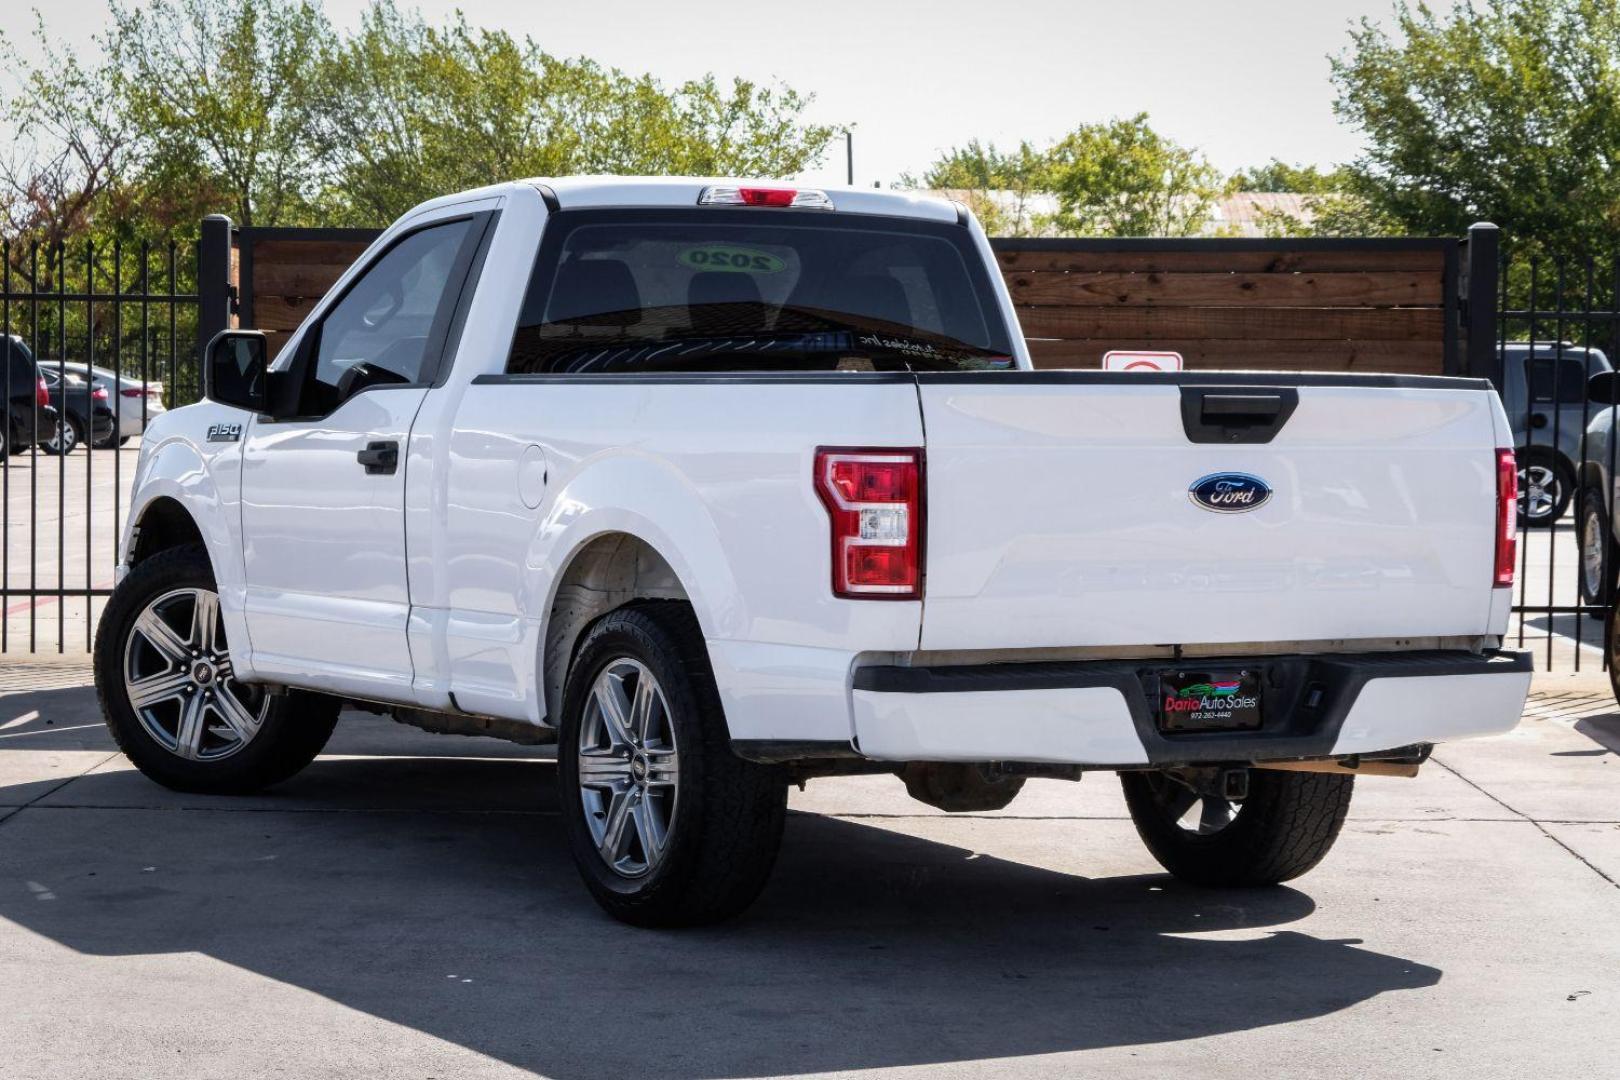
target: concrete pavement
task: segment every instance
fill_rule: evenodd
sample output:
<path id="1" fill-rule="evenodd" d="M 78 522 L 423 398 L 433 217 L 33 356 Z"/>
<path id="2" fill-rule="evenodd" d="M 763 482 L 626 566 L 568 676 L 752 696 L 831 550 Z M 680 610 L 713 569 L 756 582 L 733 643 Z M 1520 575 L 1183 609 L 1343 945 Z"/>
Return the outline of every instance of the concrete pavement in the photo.
<path id="1" fill-rule="evenodd" d="M 1034 782 L 1005 812 L 952 818 L 910 801 L 889 777 L 815 781 L 795 799 L 782 858 L 764 898 L 742 921 L 698 932 L 656 933 L 623 928 L 599 913 L 577 881 L 561 840 L 553 766 L 495 740 L 432 736 L 358 713 L 347 716 L 325 757 L 270 795 L 238 800 L 175 795 L 145 781 L 111 750 L 80 666 L 6 660 L 0 676 L 0 852 L 0 1077 L 455 1077 L 782 1076 L 883 1070 L 897 1075 L 1294 1077 L 1593 1076 L 1614 1072 L 1620 1044 L 1620 718 L 1593 679 L 1542 681 L 1533 715 L 1510 736 L 1445 748 L 1417 780 L 1363 779 L 1344 836 L 1323 867 L 1286 888 L 1232 892 L 1196 891 L 1162 875 L 1135 837 L 1110 774 L 1073 784 Z"/>

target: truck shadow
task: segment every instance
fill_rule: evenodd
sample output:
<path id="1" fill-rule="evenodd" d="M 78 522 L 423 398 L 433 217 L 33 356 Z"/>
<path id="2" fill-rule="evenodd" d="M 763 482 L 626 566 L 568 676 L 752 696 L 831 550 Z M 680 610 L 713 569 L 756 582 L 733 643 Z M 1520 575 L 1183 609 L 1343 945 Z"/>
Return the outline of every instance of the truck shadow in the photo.
<path id="1" fill-rule="evenodd" d="M 322 760 L 269 798 L 227 801 L 167 795 L 128 771 L 85 776 L 0 824 L 0 917 L 87 956 L 112 957 L 197 953 L 552 1077 L 659 1075 L 730 1077 L 936 1064 L 1198 1038 L 1323 1016 L 1386 992 L 1434 986 L 1439 970 L 1286 927 L 1314 912 L 1307 895 L 1291 888 L 1219 893 L 1189 889 L 1160 874 L 1088 879 L 848 820 L 794 813 L 773 883 L 747 917 L 722 927 L 673 934 L 630 929 L 605 918 L 584 893 L 564 848 L 552 767 L 529 759 L 356 756 Z M 1076 843 L 1097 821 L 1042 827 Z M 987 847 L 996 841 L 988 823 L 970 823 Z M 149 1006 L 160 1025 L 165 1005 L 155 996 Z M 261 1005 L 221 1003 L 251 1013 Z"/>

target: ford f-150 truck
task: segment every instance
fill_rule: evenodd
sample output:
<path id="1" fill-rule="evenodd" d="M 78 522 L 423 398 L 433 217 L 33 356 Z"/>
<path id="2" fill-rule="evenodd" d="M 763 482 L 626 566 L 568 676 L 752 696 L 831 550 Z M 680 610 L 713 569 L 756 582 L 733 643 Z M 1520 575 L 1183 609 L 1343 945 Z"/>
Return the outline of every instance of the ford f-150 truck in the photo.
<path id="1" fill-rule="evenodd" d="M 1340 374 L 1035 372 L 985 234 L 960 206 L 907 194 L 730 180 L 585 178 L 503 184 L 425 203 L 385 230 L 269 361 L 264 334 L 228 329 L 207 348 L 205 401 L 161 415 L 144 438 L 116 587 L 97 631 L 96 679 L 109 727 L 132 762 L 162 785 L 203 792 L 248 792 L 289 777 L 318 755 L 346 703 L 436 731 L 556 744 L 566 836 L 589 891 L 614 916 L 641 925 L 693 924 L 738 913 L 763 888 L 781 838 L 788 785 L 837 773 L 894 772 L 919 800 L 953 811 L 1003 807 L 1027 780 L 1116 771 L 1142 839 L 1171 873 L 1208 886 L 1275 883 L 1311 869 L 1337 837 L 1357 774 L 1413 774 L 1437 741 L 1511 729 L 1529 689 L 1528 657 L 1501 649 L 1510 609 L 1516 501 L 1512 432 L 1489 384 L 1469 379 Z"/>

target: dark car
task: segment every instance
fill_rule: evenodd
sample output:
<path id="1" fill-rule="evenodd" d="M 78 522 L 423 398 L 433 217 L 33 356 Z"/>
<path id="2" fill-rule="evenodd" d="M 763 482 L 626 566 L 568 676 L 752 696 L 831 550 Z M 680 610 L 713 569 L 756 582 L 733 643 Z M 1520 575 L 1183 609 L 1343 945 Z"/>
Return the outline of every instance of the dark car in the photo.
<path id="1" fill-rule="evenodd" d="M 52 404 L 48 388 L 40 373 L 33 354 L 22 340 L 14 335 L 0 335 L 0 378 L 5 389 L 4 413 L 0 417 L 4 427 L 0 441 L 0 459 L 13 451 L 19 451 L 39 443 L 42 436 L 47 437 L 59 427 L 59 413 Z"/>
<path id="2" fill-rule="evenodd" d="M 110 443 L 115 430 L 115 419 L 107 391 L 104 387 L 95 387 L 70 373 L 65 376 L 49 362 L 39 363 L 39 371 L 49 393 L 51 405 L 66 418 L 66 423 L 58 423 L 40 442 L 41 449 L 58 456 L 70 453 L 81 443 L 98 445 Z"/>

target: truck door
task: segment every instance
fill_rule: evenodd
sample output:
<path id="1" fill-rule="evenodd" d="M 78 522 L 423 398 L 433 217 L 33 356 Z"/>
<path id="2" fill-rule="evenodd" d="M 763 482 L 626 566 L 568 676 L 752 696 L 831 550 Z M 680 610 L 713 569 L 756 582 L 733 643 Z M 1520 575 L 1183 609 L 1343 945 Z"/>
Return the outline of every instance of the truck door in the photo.
<path id="1" fill-rule="evenodd" d="M 450 210 L 411 228 L 371 254 L 368 264 L 300 335 L 287 369 L 298 399 L 295 419 L 253 421 L 244 444 L 242 490 L 246 616 L 258 671 L 294 675 L 307 686 L 408 700 L 412 673 L 406 633 L 408 610 L 404 521 L 405 448 L 414 417 L 440 366 L 467 268 L 490 215 Z"/>

